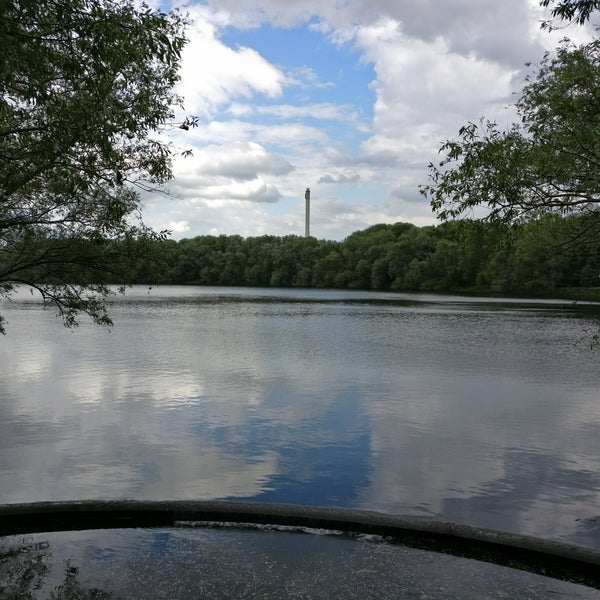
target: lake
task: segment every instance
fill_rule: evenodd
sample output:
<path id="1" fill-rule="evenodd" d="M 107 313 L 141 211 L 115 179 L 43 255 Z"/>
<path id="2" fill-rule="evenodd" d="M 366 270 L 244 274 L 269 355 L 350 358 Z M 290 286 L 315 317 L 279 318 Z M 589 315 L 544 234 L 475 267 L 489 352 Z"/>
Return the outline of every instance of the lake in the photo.
<path id="1" fill-rule="evenodd" d="M 600 305 L 410 294 L 309 290 L 137 286 L 110 301 L 110 312 L 115 324 L 110 331 L 83 320 L 72 332 L 25 292 L 0 307 L 7 320 L 7 335 L 0 338 L 0 503 L 97 498 L 246 500 L 346 507 L 435 518 L 564 540 L 600 548 L 600 352 L 581 340 L 597 326 Z"/>

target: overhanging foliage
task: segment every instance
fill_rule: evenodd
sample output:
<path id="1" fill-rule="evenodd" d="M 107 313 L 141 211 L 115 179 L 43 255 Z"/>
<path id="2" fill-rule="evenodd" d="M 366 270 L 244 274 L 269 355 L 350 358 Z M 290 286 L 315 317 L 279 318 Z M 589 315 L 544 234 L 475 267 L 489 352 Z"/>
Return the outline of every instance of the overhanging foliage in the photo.
<path id="1" fill-rule="evenodd" d="M 7 0 L 0 3 L 0 296 L 7 296 L 15 284 L 26 284 L 38 289 L 46 300 L 56 305 L 68 325 L 75 323 L 75 314 L 83 310 L 99 323 L 109 322 L 100 298 L 109 292 L 103 284 L 111 278 L 109 241 L 150 233 L 139 218 L 139 190 L 151 188 L 169 179 L 172 148 L 153 134 L 168 127 L 181 100 L 172 90 L 178 79 L 178 64 L 185 41 L 183 19 L 175 13 L 166 14 L 130 0 Z M 95 285 L 75 286 L 70 279 L 72 265 L 85 266 L 96 273 Z M 83 251 L 82 240 L 93 241 Z M 195 124 L 195 120 L 185 120 L 183 127 Z"/>
<path id="2" fill-rule="evenodd" d="M 545 214 L 563 215 L 574 214 L 599 216 L 600 212 L 600 55 L 600 41 L 577 47 L 565 40 L 554 55 L 547 54 L 533 77 L 528 80 L 516 105 L 520 121 L 507 130 L 501 130 L 492 122 L 469 123 L 460 130 L 458 139 L 448 141 L 439 149 L 443 157 L 439 164 L 429 164 L 430 183 L 421 187 L 421 192 L 430 199 L 433 210 L 443 220 L 471 214 L 477 209 L 484 209 L 486 218 L 513 222 L 537 218 Z"/>

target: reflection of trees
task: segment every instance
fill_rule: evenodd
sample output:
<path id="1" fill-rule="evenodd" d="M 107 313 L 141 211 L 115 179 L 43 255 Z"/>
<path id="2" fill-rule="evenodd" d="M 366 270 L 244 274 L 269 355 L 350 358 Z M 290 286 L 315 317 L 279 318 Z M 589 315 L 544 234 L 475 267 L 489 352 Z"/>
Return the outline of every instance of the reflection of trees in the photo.
<path id="1" fill-rule="evenodd" d="M 45 582 L 50 573 L 49 563 L 53 557 L 48 542 L 43 541 L 4 548 L 0 548 L 0 597 L 24 600 L 32 600 L 39 597 L 38 592 L 49 585 Z M 54 600 L 106 600 L 114 597 L 110 594 L 94 588 L 86 589 L 78 580 L 79 569 L 67 561 L 64 573 L 64 580 L 51 591 L 48 597 Z"/>

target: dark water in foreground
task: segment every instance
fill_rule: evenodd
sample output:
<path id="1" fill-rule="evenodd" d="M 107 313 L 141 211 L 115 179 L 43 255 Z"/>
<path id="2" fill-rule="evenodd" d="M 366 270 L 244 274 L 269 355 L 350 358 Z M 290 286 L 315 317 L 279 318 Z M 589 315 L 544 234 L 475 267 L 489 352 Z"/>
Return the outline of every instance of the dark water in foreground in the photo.
<path id="1" fill-rule="evenodd" d="M 111 306 L 115 327 L 109 332 L 85 322 L 73 333 L 27 296 L 0 308 L 8 320 L 7 335 L 0 340 L 0 503 L 86 498 L 237 499 L 351 507 L 401 514 L 421 515 L 600 546 L 600 353 L 575 342 L 591 330 L 600 309 L 565 303 L 535 303 L 418 295 L 289 290 L 137 287 Z"/>
<path id="2" fill-rule="evenodd" d="M 320 531 L 311 534 L 284 530 L 181 527 L 170 528 L 48 533 L 30 536 L 25 546 L 13 547 L 9 559 L 0 562 L 0 596 L 4 588 L 10 598 L 59 598 L 63 600 L 93 599 L 98 600 L 259 598 L 263 599 L 373 599 L 486 600 L 567 598 L 581 600 L 597 600 L 600 596 L 598 589 L 475 560 L 388 543 L 366 536 L 352 537 Z M 0 558 L 4 548 L 0 538 Z"/>

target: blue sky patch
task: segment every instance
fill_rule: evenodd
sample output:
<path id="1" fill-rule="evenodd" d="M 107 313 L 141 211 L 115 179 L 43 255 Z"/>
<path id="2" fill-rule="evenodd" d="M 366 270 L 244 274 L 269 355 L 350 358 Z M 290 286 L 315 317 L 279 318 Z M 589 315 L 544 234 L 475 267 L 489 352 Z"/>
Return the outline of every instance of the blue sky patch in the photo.
<path id="1" fill-rule="evenodd" d="M 220 37 L 222 42 L 234 49 L 241 46 L 252 48 L 271 63 L 277 66 L 289 76 L 296 78 L 303 83 L 287 90 L 285 101 L 294 104 L 321 103 L 350 104 L 368 120 L 372 119 L 375 96 L 369 85 L 376 77 L 371 65 L 360 61 L 360 54 L 349 45 L 338 46 L 329 41 L 324 35 L 307 26 L 291 29 L 283 29 L 264 25 L 257 29 L 238 30 L 231 27 L 226 28 Z M 311 81 L 310 71 L 316 77 Z"/>

